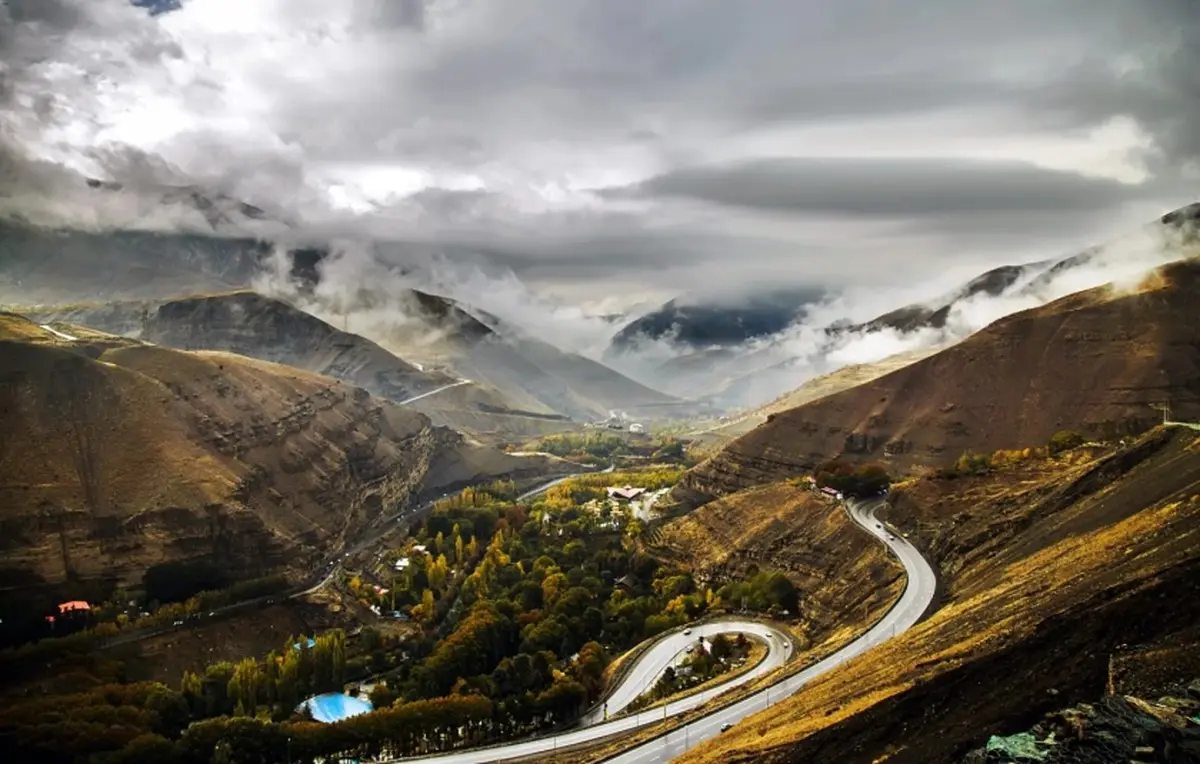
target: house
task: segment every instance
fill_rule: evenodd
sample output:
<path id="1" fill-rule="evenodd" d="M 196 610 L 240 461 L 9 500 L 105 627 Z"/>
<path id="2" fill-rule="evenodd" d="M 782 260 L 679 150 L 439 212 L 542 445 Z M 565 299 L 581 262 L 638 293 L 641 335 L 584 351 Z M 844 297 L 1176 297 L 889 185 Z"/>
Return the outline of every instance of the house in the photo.
<path id="1" fill-rule="evenodd" d="M 646 488 L 636 488 L 628 485 L 623 487 L 608 487 L 607 492 L 608 498 L 631 501 L 645 492 Z"/>
<path id="2" fill-rule="evenodd" d="M 830 487 L 821 487 L 820 492 L 824 495 L 839 501 L 843 499 L 842 493 Z"/>
<path id="3" fill-rule="evenodd" d="M 404 557 L 397 560 L 394 565 L 394 569 L 397 571 L 402 571 L 406 569 L 410 566 L 411 562 L 408 558 Z"/>
<path id="4" fill-rule="evenodd" d="M 629 432 L 633 434 L 641 434 L 645 432 L 645 429 L 643 425 L 639 423 L 634 423 L 629 426 Z"/>
<path id="5" fill-rule="evenodd" d="M 89 602 L 77 600 L 60 603 L 58 606 L 59 614 L 64 616 L 68 613 L 78 612 L 87 613 L 91 610 Z"/>
<path id="6" fill-rule="evenodd" d="M 638 581 L 632 574 L 626 574 L 614 582 L 616 586 L 627 589 L 631 589 L 637 585 Z"/>

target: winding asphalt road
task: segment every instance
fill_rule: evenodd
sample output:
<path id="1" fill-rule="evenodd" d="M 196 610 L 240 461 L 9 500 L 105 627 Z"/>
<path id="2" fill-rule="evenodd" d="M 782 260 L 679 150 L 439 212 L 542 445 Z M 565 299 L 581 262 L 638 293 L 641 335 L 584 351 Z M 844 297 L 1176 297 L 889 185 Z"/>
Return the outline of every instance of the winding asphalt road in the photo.
<path id="1" fill-rule="evenodd" d="M 464 379 L 455 382 L 398 402 L 398 405 L 406 405 L 440 393 L 450 389 L 464 385 L 471 384 L 471 380 Z"/>
<path id="2" fill-rule="evenodd" d="M 696 625 L 685 632 L 677 631 L 660 639 L 632 665 L 624 681 L 608 696 L 604 704 L 582 717 L 581 723 L 584 727 L 604 722 L 606 706 L 609 718 L 615 716 L 653 686 L 667 667 L 676 664 L 688 648 L 702 638 L 707 641 L 720 634 L 742 633 L 757 638 L 768 646 L 767 655 L 750 670 L 720 685 L 718 692 L 733 688 L 762 676 L 785 664 L 791 654 L 792 646 L 788 634 L 768 624 L 731 618 L 716 620 Z M 662 718 L 661 707 L 643 713 L 647 719 Z"/>
<path id="3" fill-rule="evenodd" d="M 933 601 L 937 580 L 932 568 L 909 542 L 885 529 L 873 516 L 883 503 L 882 498 L 866 502 L 848 502 L 847 508 L 850 518 L 889 547 L 905 567 L 908 580 L 903 595 L 888 613 L 864 634 L 827 658 L 750 696 L 607 760 L 621 764 L 648 764 L 668 761 L 696 744 L 719 734 L 723 726 L 735 724 L 777 701 L 798 691 L 804 684 L 915 625 Z M 629 732 L 698 707 L 732 687 L 753 678 L 751 671 L 732 681 L 645 712 L 596 723 L 574 731 L 498 746 L 425 757 L 389 760 L 438 764 L 477 764 L 531 757 Z M 663 654 L 676 655 L 681 637 L 683 646 L 702 635 L 742 631 L 766 634 L 762 637 L 777 644 L 768 654 L 767 660 L 787 660 L 784 636 L 762 624 L 732 620 L 695 626 L 690 635 L 674 634 L 664 638 Z M 613 715 L 613 698 L 627 699 L 625 705 L 658 676 L 664 666 L 658 667 L 661 658 L 656 645 L 638 661 L 610 699 L 609 716 Z"/>

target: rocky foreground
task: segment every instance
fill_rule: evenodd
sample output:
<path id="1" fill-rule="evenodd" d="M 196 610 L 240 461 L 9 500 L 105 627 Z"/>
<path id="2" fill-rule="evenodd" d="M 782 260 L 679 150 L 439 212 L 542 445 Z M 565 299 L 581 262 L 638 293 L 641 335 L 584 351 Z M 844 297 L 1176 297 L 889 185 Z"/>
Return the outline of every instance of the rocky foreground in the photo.
<path id="1" fill-rule="evenodd" d="M 1189 764 L 1200 761 L 1200 680 L 1195 680 L 1182 692 L 1150 701 L 1131 696 L 1110 695 L 1095 703 L 1081 704 L 1051 713 L 1027 731 L 1008 736 L 992 736 L 985 746 L 973 751 L 963 759 L 963 764 L 1128 764 L 1156 762 L 1167 764 Z"/>

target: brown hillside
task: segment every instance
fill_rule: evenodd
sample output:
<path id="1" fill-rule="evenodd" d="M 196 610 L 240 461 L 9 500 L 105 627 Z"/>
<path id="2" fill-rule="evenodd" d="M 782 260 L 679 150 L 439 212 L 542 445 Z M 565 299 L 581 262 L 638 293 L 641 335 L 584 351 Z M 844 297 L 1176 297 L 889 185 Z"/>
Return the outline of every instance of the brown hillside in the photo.
<path id="1" fill-rule="evenodd" d="M 768 403 L 707 431 L 697 434 L 696 441 L 702 445 L 722 445 L 766 422 L 770 416 L 805 404 L 878 378 L 934 354 L 939 348 L 922 348 L 893 355 L 873 363 L 849 365 L 809 380 L 796 389 L 782 395 Z"/>
<path id="2" fill-rule="evenodd" d="M 1060 460 L 1037 460 L 970 481 L 921 479 L 898 490 L 890 519 L 932 552 L 945 588 L 942 607 L 915 628 L 812 682 L 799 693 L 690 752 L 683 762 L 824 762 L 910 764 L 956 762 L 990 735 L 1020 731 L 1054 708 L 1103 696 L 1110 681 L 1110 670 L 1139 668 L 1159 686 L 1195 665 L 1172 660 L 1188 651 L 1161 648 L 1189 640 L 1193 650 L 1200 618 L 1200 434 L 1188 429 L 1157 429 L 1114 453 Z M 1134 662 L 1119 657 L 1142 646 L 1158 647 Z"/>
<path id="3" fill-rule="evenodd" d="M 984 452 L 1045 442 L 1056 431 L 1070 427 L 1098 437 L 1144 431 L 1162 417 L 1152 406 L 1170 403 L 1175 418 L 1200 419 L 1200 321 L 1193 320 L 1200 293 L 1200 261 L 1185 261 L 1160 268 L 1138 291 L 1122 292 L 1107 286 L 1090 290 L 1000 320 L 957 345 L 878 379 L 777 415 L 689 473 L 679 497 L 695 502 L 804 472 L 822 460 L 839 455 L 887 460 L 902 468 L 945 465 L 967 449 Z"/>
<path id="4" fill-rule="evenodd" d="M 289 568 L 301 568 L 372 521 L 438 489 L 504 474 L 540 472 L 548 466 L 540 459 L 524 459 L 466 443 L 454 432 L 432 426 L 424 415 L 372 397 L 364 390 L 317 375 L 225 353 L 189 353 L 111 339 L 125 347 L 96 347 L 71 328 L 78 341 L 22 341 L 8 338 L 28 330 L 29 323 L 7 317 L 0 326 L 0 508 L 0 588 L 7 590 L 109 578 L 135 584 L 150 565 L 177 560 L 213 560 L 238 578 Z"/>
<path id="5" fill-rule="evenodd" d="M 812 492 L 784 483 L 751 489 L 711 503 L 663 526 L 651 536 L 656 539 L 650 550 L 692 572 L 699 583 L 717 588 L 727 581 L 748 576 L 756 570 L 784 571 L 802 593 L 801 622 L 806 637 L 815 645 L 841 626 L 856 626 L 883 613 L 904 590 L 903 568 L 876 542 L 855 525 L 841 509 Z"/>
<path id="6" fill-rule="evenodd" d="M 248 289 L 155 301 L 119 301 L 92 304 L 45 306 L 22 311 L 39 321 L 65 321 L 183 350 L 218 350 L 287 365 L 339 379 L 398 403 L 456 382 L 456 378 L 443 372 L 419 368 L 365 337 L 342 330 L 286 302 Z M 510 439 L 561 431 L 575 425 L 534 400 L 531 410 L 518 410 L 513 402 L 491 387 L 475 382 L 414 401 L 411 405 L 437 424 L 459 429 L 481 438 Z"/>

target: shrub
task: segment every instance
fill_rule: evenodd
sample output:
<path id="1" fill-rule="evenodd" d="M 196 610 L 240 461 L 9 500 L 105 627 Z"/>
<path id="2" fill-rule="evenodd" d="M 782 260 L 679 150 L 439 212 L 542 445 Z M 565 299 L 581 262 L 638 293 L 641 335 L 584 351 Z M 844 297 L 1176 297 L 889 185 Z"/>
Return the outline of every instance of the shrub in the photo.
<path id="1" fill-rule="evenodd" d="M 1084 436 L 1079 432 L 1068 430 L 1061 430 L 1053 435 L 1048 444 L 1048 447 L 1051 455 L 1057 455 L 1063 452 L 1077 447 L 1081 445 L 1085 442 Z"/>

